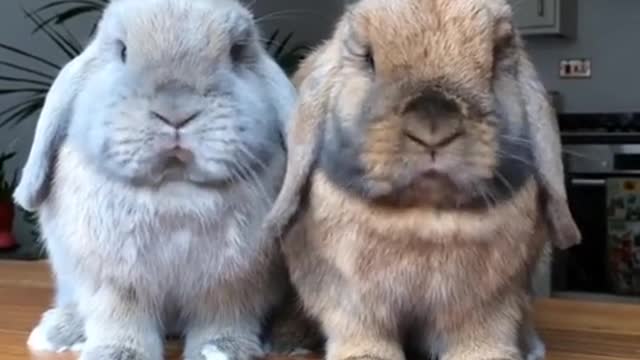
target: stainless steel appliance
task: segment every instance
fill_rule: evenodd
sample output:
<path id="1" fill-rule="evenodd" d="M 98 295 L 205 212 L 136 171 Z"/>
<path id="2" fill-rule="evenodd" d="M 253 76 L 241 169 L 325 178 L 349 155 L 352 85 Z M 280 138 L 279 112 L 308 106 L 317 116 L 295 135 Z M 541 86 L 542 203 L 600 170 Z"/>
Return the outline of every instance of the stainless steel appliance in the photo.
<path id="1" fill-rule="evenodd" d="M 633 141 L 621 142 L 621 137 L 614 139 L 605 137 L 598 141 L 564 144 L 564 161 L 567 179 L 568 198 L 572 213 L 583 235 L 582 244 L 566 251 L 556 253 L 553 266 L 552 289 L 554 293 L 577 293 L 619 295 L 640 295 L 640 144 Z"/>

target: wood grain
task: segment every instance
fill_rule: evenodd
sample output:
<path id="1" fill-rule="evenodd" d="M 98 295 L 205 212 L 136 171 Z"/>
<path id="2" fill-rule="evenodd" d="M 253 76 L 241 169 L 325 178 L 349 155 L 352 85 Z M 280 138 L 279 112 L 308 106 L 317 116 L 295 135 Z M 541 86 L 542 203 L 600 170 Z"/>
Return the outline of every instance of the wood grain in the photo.
<path id="1" fill-rule="evenodd" d="M 640 305 L 612 304 L 553 299 L 540 301 L 537 305 L 537 325 L 549 349 L 548 360 L 640 360 Z M 34 354 L 29 352 L 25 344 L 30 330 L 37 322 L 41 313 L 49 306 L 52 292 L 49 269 L 46 262 L 19 262 L 8 261 L 0 263 L 0 360 L 73 360 L 77 358 L 74 354 Z M 167 359 L 180 359 L 180 344 L 172 343 L 167 345 Z"/>

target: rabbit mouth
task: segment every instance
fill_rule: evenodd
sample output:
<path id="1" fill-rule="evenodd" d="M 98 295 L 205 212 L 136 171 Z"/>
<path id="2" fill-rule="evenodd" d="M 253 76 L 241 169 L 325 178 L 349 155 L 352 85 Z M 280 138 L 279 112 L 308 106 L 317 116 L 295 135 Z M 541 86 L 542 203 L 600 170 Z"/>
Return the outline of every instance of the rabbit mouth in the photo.
<path id="1" fill-rule="evenodd" d="M 431 167 L 427 169 L 420 173 L 419 178 L 420 179 L 429 181 L 430 180 L 435 180 L 439 179 L 446 178 L 448 177 L 446 173 L 445 172 L 434 167 Z"/>
<path id="2" fill-rule="evenodd" d="M 165 162 L 165 168 L 169 170 L 180 169 L 184 169 L 186 165 L 183 161 L 176 157 L 172 156 L 172 157 L 167 158 Z"/>
<path id="3" fill-rule="evenodd" d="M 161 172 L 164 173 L 164 177 L 174 178 L 175 176 L 182 177 L 187 172 L 190 165 L 193 162 L 194 156 L 192 152 L 179 146 L 175 146 L 175 147 L 163 154 L 161 165 Z"/>
<path id="4" fill-rule="evenodd" d="M 169 163 L 180 163 L 185 165 L 191 163 L 193 160 L 194 155 L 191 151 L 179 146 L 175 146 L 174 148 L 169 151 L 168 158 Z"/>

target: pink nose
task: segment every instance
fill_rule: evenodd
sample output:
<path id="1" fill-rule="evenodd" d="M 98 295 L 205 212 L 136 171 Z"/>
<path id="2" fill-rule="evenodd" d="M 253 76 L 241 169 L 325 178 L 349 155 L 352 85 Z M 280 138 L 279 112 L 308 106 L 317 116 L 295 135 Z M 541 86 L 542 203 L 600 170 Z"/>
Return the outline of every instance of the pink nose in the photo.
<path id="1" fill-rule="evenodd" d="M 201 114 L 201 111 L 196 111 L 186 115 L 176 113 L 174 114 L 163 113 L 155 111 L 151 111 L 151 116 L 157 119 L 174 128 L 179 129 L 183 127 L 196 118 Z"/>

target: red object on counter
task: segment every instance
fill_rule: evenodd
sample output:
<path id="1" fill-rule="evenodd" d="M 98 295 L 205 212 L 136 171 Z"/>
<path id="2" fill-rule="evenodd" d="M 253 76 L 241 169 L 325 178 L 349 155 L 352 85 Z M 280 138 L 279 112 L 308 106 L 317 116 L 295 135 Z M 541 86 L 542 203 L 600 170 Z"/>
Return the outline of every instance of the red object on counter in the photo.
<path id="1" fill-rule="evenodd" d="M 13 222 L 15 214 L 15 209 L 13 203 L 9 202 L 2 202 L 0 205 L 0 250 L 6 250 L 15 248 L 18 245 L 12 233 L 13 227 Z"/>
<path id="2" fill-rule="evenodd" d="M 13 249 L 17 247 L 17 243 L 15 239 L 11 233 L 5 232 L 0 232 L 0 251 Z"/>

